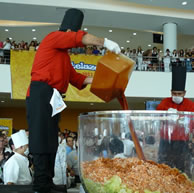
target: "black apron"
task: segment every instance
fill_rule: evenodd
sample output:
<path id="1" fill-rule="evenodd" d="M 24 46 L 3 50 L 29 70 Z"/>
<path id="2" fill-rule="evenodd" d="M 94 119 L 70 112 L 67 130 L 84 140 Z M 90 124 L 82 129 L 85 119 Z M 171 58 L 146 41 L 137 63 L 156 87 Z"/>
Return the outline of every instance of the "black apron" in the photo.
<path id="1" fill-rule="evenodd" d="M 50 104 L 50 100 L 52 96 L 53 92 L 53 88 L 46 83 L 44 82 L 36 81 L 32 81 L 30 87 L 30 97 L 27 97 L 26 101 L 27 109 L 27 118 L 29 130 L 29 149 L 30 153 L 35 154 L 56 153 L 58 145 L 58 133 L 59 129 L 58 124 L 59 118 L 59 114 L 58 114 L 53 117 L 51 117 L 52 111 L 52 107 Z"/>
<path id="2" fill-rule="evenodd" d="M 190 176 L 190 175 L 187 171 L 188 165 L 190 161 L 190 157 L 189 159 L 190 154 L 189 150 L 188 143 L 187 141 L 183 141 L 179 140 L 175 141 L 171 141 L 163 139 L 160 139 L 159 149 L 158 156 L 158 163 L 163 163 L 168 165 L 173 168 L 175 167 L 182 171 L 183 172 L 188 173 L 186 174 Z"/>

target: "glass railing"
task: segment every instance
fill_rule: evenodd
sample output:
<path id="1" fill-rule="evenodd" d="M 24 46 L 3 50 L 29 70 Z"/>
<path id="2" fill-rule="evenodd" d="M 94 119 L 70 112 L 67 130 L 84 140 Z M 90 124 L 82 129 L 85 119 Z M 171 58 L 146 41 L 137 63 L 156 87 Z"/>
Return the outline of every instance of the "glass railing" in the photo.
<path id="1" fill-rule="evenodd" d="M 10 50 L 0 49 L 0 64 L 10 64 Z"/>
<path id="2" fill-rule="evenodd" d="M 176 58 L 168 56 L 169 57 L 150 57 L 148 56 L 144 57 L 140 57 L 136 56 L 134 57 L 130 57 L 136 62 L 135 69 L 133 70 L 142 71 L 156 71 L 169 72 L 172 70 L 172 66 L 186 66 L 187 71 L 190 72 L 194 72 L 194 59 L 193 57 L 189 58 L 183 57 L 176 57 Z"/>

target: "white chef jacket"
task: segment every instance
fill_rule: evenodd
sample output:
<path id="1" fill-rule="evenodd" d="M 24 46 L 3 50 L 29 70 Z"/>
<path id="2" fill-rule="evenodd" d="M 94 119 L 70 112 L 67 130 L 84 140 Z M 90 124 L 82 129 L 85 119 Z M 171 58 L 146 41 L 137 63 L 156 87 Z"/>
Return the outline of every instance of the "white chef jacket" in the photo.
<path id="1" fill-rule="evenodd" d="M 125 153 L 119 153 L 121 154 L 117 154 L 113 157 L 116 158 L 128 158 L 123 154 Z"/>
<path id="2" fill-rule="evenodd" d="M 124 155 L 128 157 L 131 156 L 132 156 L 132 152 L 134 147 L 135 147 L 133 141 L 132 141 L 128 139 L 126 139 L 122 140 L 122 141 L 124 145 Z"/>
<path id="3" fill-rule="evenodd" d="M 3 171 L 4 184 L 6 184 L 9 182 L 13 183 L 17 185 L 28 185 L 32 183 L 32 177 L 30 173 L 29 167 L 29 163 L 28 158 L 16 152 L 15 152 L 13 156 L 7 160 L 4 166 Z"/>
<path id="4" fill-rule="evenodd" d="M 66 140 L 64 139 L 61 144 L 59 144 L 55 160 L 55 165 L 54 172 L 55 170 L 55 175 L 53 179 L 54 184 L 59 185 L 66 185 L 66 166 L 67 168 L 66 159 Z"/>
<path id="5" fill-rule="evenodd" d="M 8 50 L 12 49 L 11 48 L 11 44 L 6 42 L 4 42 L 4 46 L 3 49 Z"/>

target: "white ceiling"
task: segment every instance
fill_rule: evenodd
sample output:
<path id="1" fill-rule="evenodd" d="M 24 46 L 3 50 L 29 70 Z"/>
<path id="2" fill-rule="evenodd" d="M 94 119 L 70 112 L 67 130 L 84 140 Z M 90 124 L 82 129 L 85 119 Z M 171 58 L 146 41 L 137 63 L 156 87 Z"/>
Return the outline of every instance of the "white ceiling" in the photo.
<path id="1" fill-rule="evenodd" d="M 190 10 L 194 10 L 194 1 L 192 0 L 121 0 L 119 1 L 128 2 L 132 2 L 138 4 L 152 6 L 162 7 L 169 8 L 183 9 Z M 183 6 L 182 7 L 182 2 L 185 2 L 183 1 L 187 1 L 187 5 Z"/>
<path id="2" fill-rule="evenodd" d="M 112 33 L 108 33 L 110 28 L 107 27 L 106 27 L 105 27 L 83 26 L 88 28 L 88 33 L 94 34 L 95 35 L 99 37 L 105 37 L 109 39 L 111 39 L 117 42 L 120 46 L 125 48 L 130 47 L 130 49 L 133 49 L 139 47 L 137 46 L 141 46 L 143 50 L 146 50 L 151 48 L 155 46 L 163 50 L 163 45 L 161 44 L 157 44 L 153 43 L 153 37 L 152 32 L 148 32 L 140 30 L 132 30 L 125 29 L 111 28 L 112 29 Z M 39 42 L 49 33 L 58 29 L 58 25 L 51 25 L 53 26 L 47 25 L 49 26 L 37 26 L 15 27 L 10 27 L 0 26 L 0 40 L 3 41 L 8 37 L 10 37 L 18 43 L 22 41 L 23 40 L 29 43 L 30 43 L 33 38 L 36 37 Z M 185 35 L 179 34 L 177 38 L 177 49 L 183 49 L 190 48 L 194 47 L 194 35 Z M 32 31 L 35 27 L 36 31 L 32 33 Z M 7 32 L 5 32 L 5 28 L 6 29 L 10 30 Z M 134 31 L 136 34 L 136 36 L 133 35 Z M 131 42 L 127 43 L 127 41 L 128 40 Z M 152 45 L 149 48 L 148 45 Z"/>
<path id="3" fill-rule="evenodd" d="M 100 0 L 96 1 L 78 0 L 65 1 L 65 0 L 52 1 L 46 0 L 38 2 L 37 0 L 29 0 L 28 2 L 20 0 L 10 1 L 12 0 L 7 0 L 5 1 L 0 1 L 0 18 L 3 20 L 32 21 L 41 22 L 60 23 L 63 17 L 64 13 L 68 6 L 74 6 L 83 10 L 85 14 L 84 25 L 91 26 L 112 27 L 116 28 L 129 29 L 144 30 L 157 31 L 161 32 L 163 24 L 169 22 L 173 22 L 178 24 L 178 32 L 185 34 L 194 34 L 194 27 L 193 23 L 194 17 L 194 0 L 187 0 L 188 4 L 185 6 L 181 5 L 182 0 L 110 0 L 104 1 Z M 19 2 L 24 4 L 12 3 L 2 3 L 5 2 Z"/>
<path id="4" fill-rule="evenodd" d="M 3 40 L 8 37 L 12 37 L 16 42 L 23 40 L 30 42 L 35 35 L 40 42 L 44 36 L 50 32 L 57 29 L 64 15 L 66 8 L 72 6 L 83 9 L 85 16 L 83 26 L 88 28 L 90 33 L 92 33 L 98 36 L 110 38 L 118 42 L 121 47 L 137 48 L 140 44 L 144 50 L 148 48 L 148 43 L 152 46 L 156 46 L 162 49 L 162 45 L 153 44 L 152 32 L 157 32 L 161 33 L 163 30 L 163 24 L 169 22 L 173 22 L 178 24 L 178 34 L 182 37 L 178 37 L 178 49 L 183 48 L 190 48 L 194 46 L 194 0 L 188 0 L 188 4 L 184 6 L 181 5 L 182 0 L 100 0 L 96 1 L 82 0 L 60 0 L 54 1 L 46 0 L 42 1 L 36 0 L 3 0 L 5 1 L 0 0 L 0 40 Z M 40 27 L 35 27 L 38 29 L 36 33 L 32 33 L 30 28 L 17 28 L 11 27 L 9 33 L 5 33 L 4 29 L 6 25 L 11 26 L 11 24 L 18 26 L 27 25 L 27 24 L 14 22 L 13 20 L 17 21 L 40 22 L 52 23 L 54 26 Z M 38 26 L 38 24 L 27 23 L 30 26 Z M 137 32 L 137 36 L 135 38 L 132 34 L 133 32 Z M 113 33 L 108 33 L 109 28 L 113 29 Z M 126 40 L 131 40 L 130 44 L 126 44 Z M 12 19 L 12 22 L 5 22 Z M 181 36 L 183 34 L 189 37 Z M 187 40 L 191 38 L 191 42 Z"/>

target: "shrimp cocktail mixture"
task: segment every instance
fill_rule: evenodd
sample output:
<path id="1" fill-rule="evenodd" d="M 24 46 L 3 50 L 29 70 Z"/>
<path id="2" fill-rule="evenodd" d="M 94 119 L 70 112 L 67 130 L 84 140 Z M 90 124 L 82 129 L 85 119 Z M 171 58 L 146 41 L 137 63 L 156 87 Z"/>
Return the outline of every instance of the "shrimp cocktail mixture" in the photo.
<path id="1" fill-rule="evenodd" d="M 82 168 L 83 180 L 86 187 L 88 193 L 194 193 L 194 184 L 185 174 L 181 173 L 178 169 L 170 167 L 164 164 L 158 164 L 152 161 L 144 161 L 137 158 L 116 158 L 112 159 L 106 158 L 100 158 L 94 161 L 87 161 L 82 163 Z"/>

